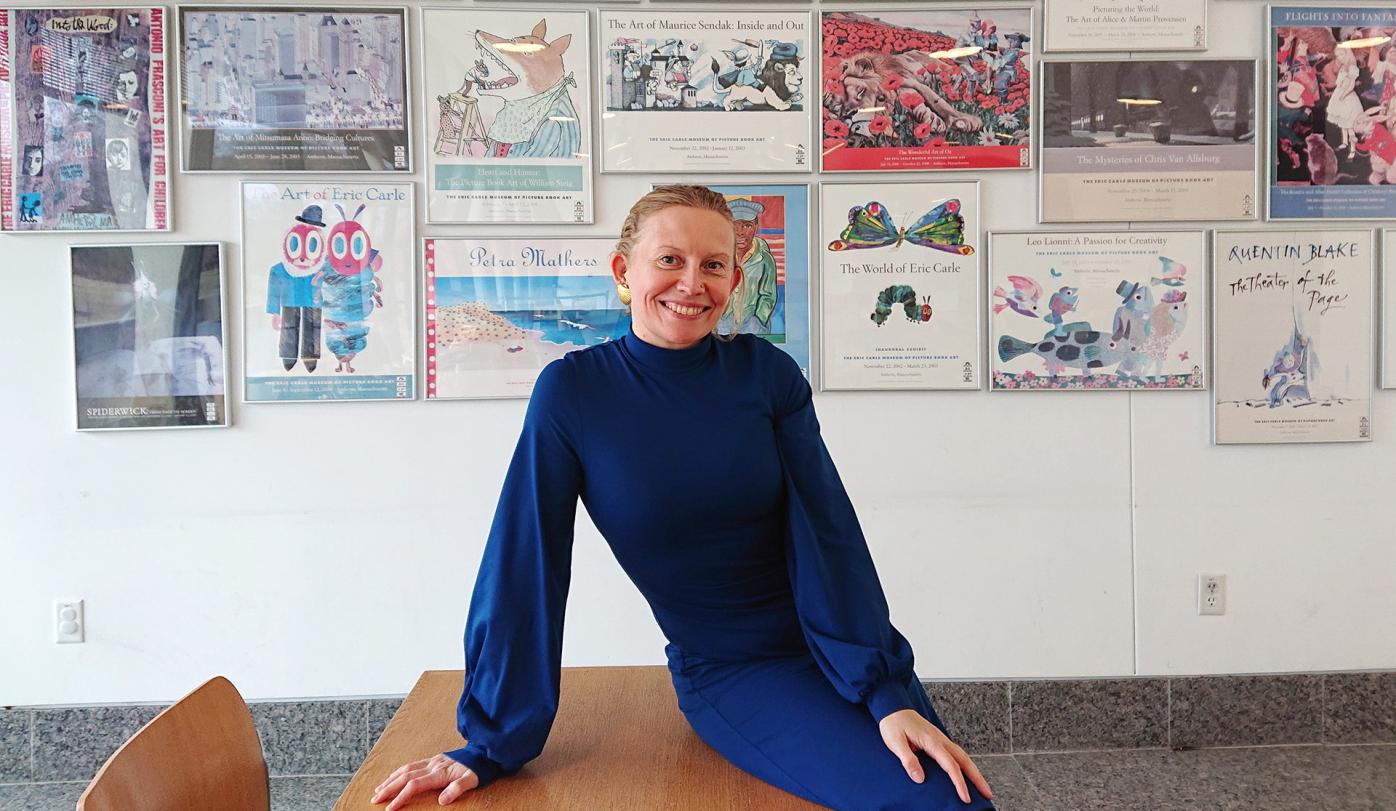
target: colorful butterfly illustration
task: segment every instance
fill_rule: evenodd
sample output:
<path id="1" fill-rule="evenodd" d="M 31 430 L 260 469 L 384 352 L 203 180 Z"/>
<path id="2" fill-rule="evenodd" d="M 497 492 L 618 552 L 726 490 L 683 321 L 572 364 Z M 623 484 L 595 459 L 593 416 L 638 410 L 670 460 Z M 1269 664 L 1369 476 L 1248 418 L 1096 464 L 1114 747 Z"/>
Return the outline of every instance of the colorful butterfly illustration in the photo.
<path id="1" fill-rule="evenodd" d="M 898 229 L 885 206 L 875 201 L 849 210 L 849 225 L 842 231 L 840 238 L 828 244 L 831 251 L 900 246 L 904 241 L 925 247 L 965 256 L 973 254 L 974 248 L 964 243 L 964 218 L 960 213 L 961 205 L 959 199 L 947 199 L 925 214 L 909 227 Z"/>

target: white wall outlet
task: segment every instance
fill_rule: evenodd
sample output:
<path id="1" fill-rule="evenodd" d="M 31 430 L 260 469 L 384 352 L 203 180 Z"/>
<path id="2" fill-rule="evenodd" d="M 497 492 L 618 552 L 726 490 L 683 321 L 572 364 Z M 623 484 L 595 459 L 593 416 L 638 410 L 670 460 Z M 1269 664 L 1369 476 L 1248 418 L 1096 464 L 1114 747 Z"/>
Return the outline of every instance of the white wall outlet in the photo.
<path id="1" fill-rule="evenodd" d="M 55 601 L 55 643 L 83 643 L 85 627 L 83 601 Z"/>
<path id="2" fill-rule="evenodd" d="M 1198 579 L 1198 615 L 1225 615 L 1226 603 L 1226 576 L 1222 574 L 1199 574 Z"/>

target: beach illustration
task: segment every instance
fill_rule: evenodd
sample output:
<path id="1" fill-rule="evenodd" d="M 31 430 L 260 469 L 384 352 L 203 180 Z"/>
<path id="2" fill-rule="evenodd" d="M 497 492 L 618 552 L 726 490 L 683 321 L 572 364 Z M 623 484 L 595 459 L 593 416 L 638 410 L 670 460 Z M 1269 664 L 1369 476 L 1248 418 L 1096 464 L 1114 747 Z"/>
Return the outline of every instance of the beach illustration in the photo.
<path id="1" fill-rule="evenodd" d="M 542 367 L 569 352 L 620 338 L 629 330 L 630 312 L 617 298 L 608 260 L 615 241 L 608 238 L 568 239 L 427 239 L 425 248 L 429 292 L 425 319 L 428 399 L 527 397 Z"/>

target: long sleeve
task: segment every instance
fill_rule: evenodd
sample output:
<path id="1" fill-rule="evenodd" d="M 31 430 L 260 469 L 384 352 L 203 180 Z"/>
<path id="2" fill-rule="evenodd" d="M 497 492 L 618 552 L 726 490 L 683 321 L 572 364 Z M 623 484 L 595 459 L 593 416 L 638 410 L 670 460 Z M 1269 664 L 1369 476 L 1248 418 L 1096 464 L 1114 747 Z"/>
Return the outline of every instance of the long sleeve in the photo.
<path id="1" fill-rule="evenodd" d="M 913 707 L 906 686 L 914 675 L 911 644 L 890 624 L 889 609 L 854 509 L 820 434 L 809 387 L 793 360 L 782 354 L 785 359 L 776 392 L 775 428 L 787 493 L 787 563 L 801 627 L 816 662 L 841 696 L 852 702 L 865 704 L 876 721 L 899 709 Z"/>
<path id="2" fill-rule="evenodd" d="M 497 507 L 472 596 L 464 637 L 466 677 L 458 708 L 458 728 L 468 744 L 445 754 L 476 771 L 482 787 L 500 775 L 513 773 L 541 752 L 557 711 L 564 613 L 569 588 L 575 511 L 583 479 L 573 431 L 581 428 L 569 402 L 567 358 L 547 365 L 537 380 Z"/>
<path id="3" fill-rule="evenodd" d="M 288 296 L 289 275 L 283 270 L 281 263 L 271 268 L 269 274 L 266 313 L 274 315 L 280 315 L 282 305 Z"/>

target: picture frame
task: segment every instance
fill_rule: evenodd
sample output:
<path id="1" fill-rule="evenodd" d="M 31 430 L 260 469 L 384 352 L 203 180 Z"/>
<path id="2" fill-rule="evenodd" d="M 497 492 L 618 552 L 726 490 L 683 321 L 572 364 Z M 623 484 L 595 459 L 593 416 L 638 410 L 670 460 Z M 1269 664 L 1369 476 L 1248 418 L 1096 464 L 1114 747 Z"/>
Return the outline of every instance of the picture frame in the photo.
<path id="1" fill-rule="evenodd" d="M 1027 169 L 1033 168 L 1033 88 L 1037 67 L 1033 59 L 1034 15 L 1033 6 L 974 6 L 933 4 L 926 8 L 821 10 L 821 78 L 820 167 L 822 172 Z"/>
<path id="2" fill-rule="evenodd" d="M 177 6 L 179 57 L 177 76 L 182 172 L 273 173 L 359 172 L 413 173 L 412 116 L 409 81 L 407 8 L 403 6 L 339 6 L 255 4 L 231 5 L 187 5 Z"/>
<path id="3" fill-rule="evenodd" d="M 69 247 L 70 303 L 73 342 L 75 427 L 79 432 L 148 429 L 228 427 L 229 419 L 226 287 L 221 243 L 76 244 Z"/>
<path id="4" fill-rule="evenodd" d="M 598 18 L 601 171 L 662 173 L 809 172 L 813 90 L 811 61 L 812 21 L 811 11 L 748 11 L 733 19 L 714 21 L 712 12 L 665 9 L 657 10 L 601 9 Z"/>
<path id="5" fill-rule="evenodd" d="M 716 327 L 717 333 L 747 332 L 761 336 L 793 357 L 808 377 L 811 361 L 810 186 L 805 183 L 707 183 L 707 187 L 724 195 L 728 201 L 737 231 L 739 260 L 743 263 L 744 314 L 739 317 L 731 311 L 737 302 L 733 297 Z"/>
<path id="6" fill-rule="evenodd" d="M 982 388 L 982 255 L 979 180 L 936 182 L 906 181 L 874 183 L 822 183 L 820 209 L 821 266 L 820 303 L 821 347 L 820 390 L 977 390 Z"/>
<path id="7" fill-rule="evenodd" d="M 1044 52 L 1099 52 L 1202 51 L 1207 49 L 1209 0 L 1169 0 L 1165 3 L 1140 4 L 1134 0 L 1044 0 Z"/>
<path id="8" fill-rule="evenodd" d="M 1383 230 L 1382 271 L 1380 283 L 1381 305 L 1380 317 L 1381 321 L 1381 363 L 1380 386 L 1384 389 L 1396 389 L 1396 230 Z"/>
<path id="9" fill-rule="evenodd" d="M 1257 59 L 1115 59 L 1046 59 L 1039 64 L 1042 118 L 1039 123 L 1039 223 L 1167 222 L 1257 220 L 1260 173 L 1255 135 Z"/>
<path id="10" fill-rule="evenodd" d="M 170 231 L 172 210 L 167 128 L 166 57 L 167 10 L 162 6 L 141 6 L 0 8 L 0 143 L 0 233 Z"/>
<path id="11" fill-rule="evenodd" d="M 243 344 L 244 402 L 415 400 L 416 333 L 415 201 L 411 182 L 353 183 L 330 181 L 269 182 L 248 180 L 241 183 L 241 246 L 243 273 Z"/>
<path id="12" fill-rule="evenodd" d="M 428 223 L 593 223 L 593 147 L 590 15 L 585 9 L 546 9 L 530 6 L 512 9 L 424 7 L 420 13 L 424 73 L 419 80 L 426 119 L 426 213 Z M 458 41 L 473 42 L 474 48 L 459 48 Z"/>
<path id="13" fill-rule="evenodd" d="M 423 330 L 426 361 L 426 400 L 528 398 L 540 372 L 548 363 L 572 350 L 621 338 L 631 329 L 628 309 L 618 299 L 608 260 L 616 238 L 582 236 L 562 238 L 426 237 L 422 244 L 425 285 Z"/>
<path id="14" fill-rule="evenodd" d="M 991 391 L 1198 391 L 1206 388 L 1208 376 L 1207 319 L 1210 289 L 1206 283 L 1207 241 L 1203 231 L 992 231 L 988 236 Z"/>
<path id="15" fill-rule="evenodd" d="M 1396 48 L 1380 41 L 1396 33 L 1396 8 L 1369 6 L 1269 5 L 1266 10 L 1267 119 L 1269 124 L 1267 187 L 1267 219 L 1276 222 L 1306 220 L 1381 220 L 1396 217 L 1396 92 Z M 1342 47 L 1352 41 L 1338 37 L 1374 28 L 1387 34 L 1368 38 L 1360 48 Z"/>
<path id="16" fill-rule="evenodd" d="M 1214 361 L 1213 444 L 1275 444 L 1370 441 L 1373 376 L 1374 232 L 1368 228 L 1221 230 L 1213 231 L 1213 355 Z"/>

